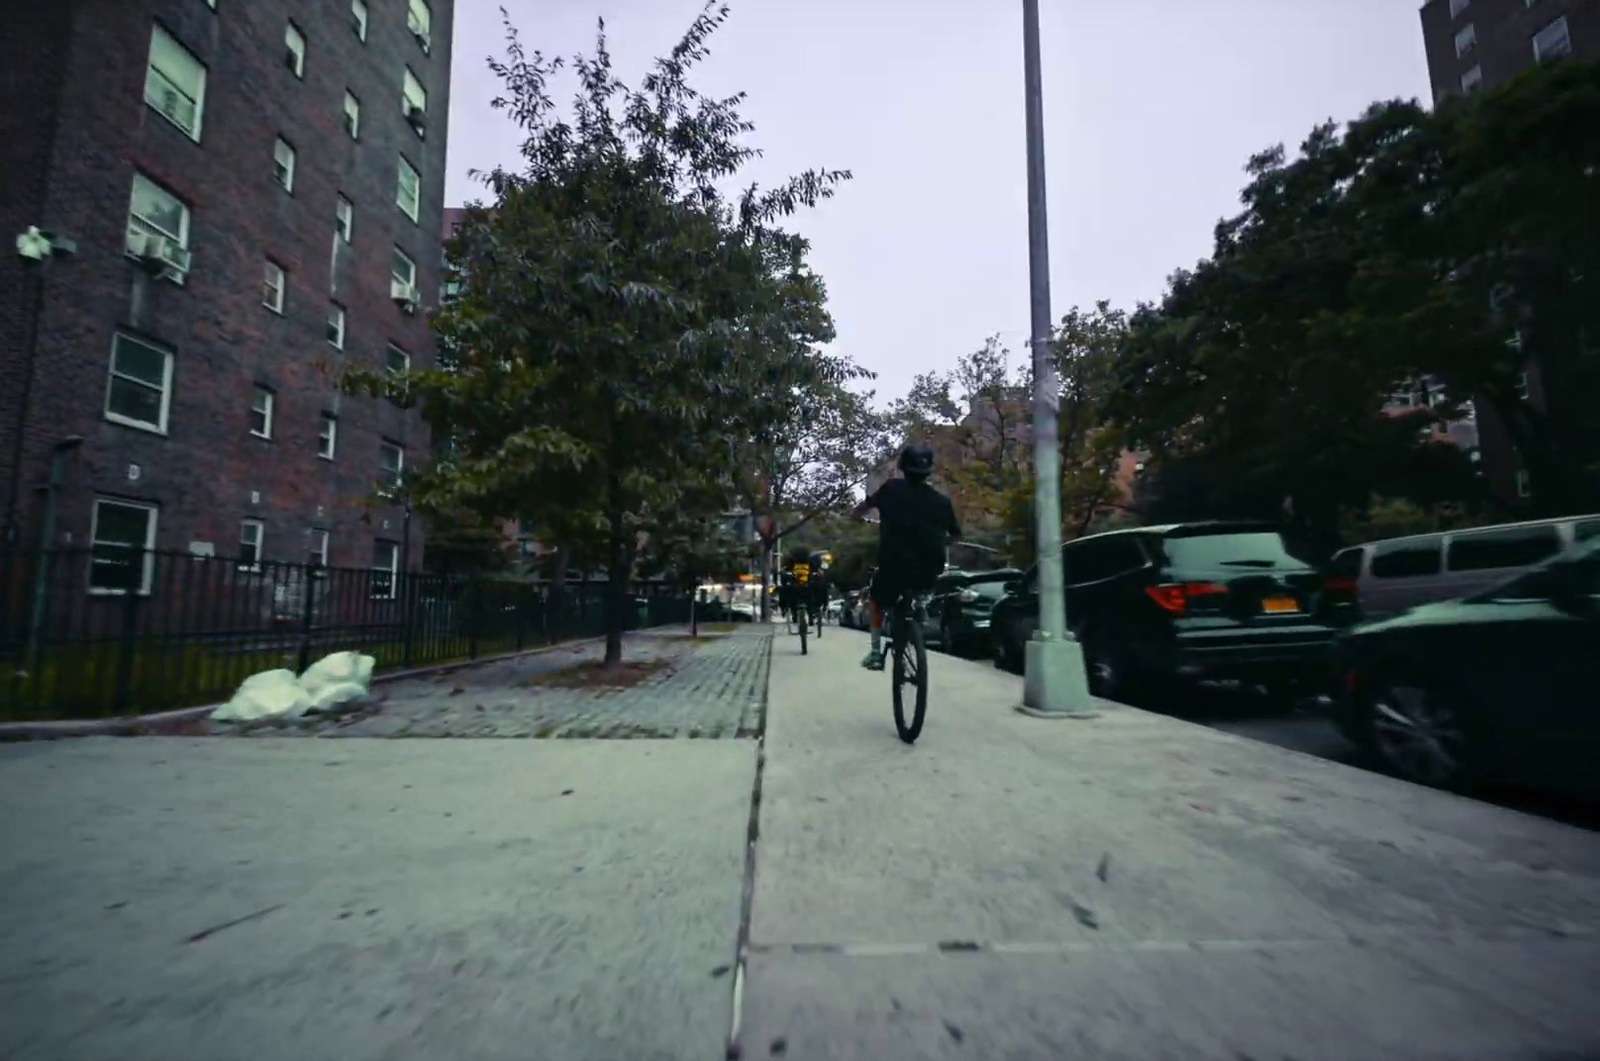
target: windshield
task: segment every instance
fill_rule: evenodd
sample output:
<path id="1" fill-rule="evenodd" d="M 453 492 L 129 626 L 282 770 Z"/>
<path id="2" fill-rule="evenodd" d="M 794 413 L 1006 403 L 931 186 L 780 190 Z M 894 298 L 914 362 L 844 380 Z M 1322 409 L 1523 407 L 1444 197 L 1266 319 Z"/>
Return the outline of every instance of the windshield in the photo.
<path id="1" fill-rule="evenodd" d="M 1005 591 L 1006 580 L 995 580 L 969 583 L 966 588 L 983 596 L 997 599 L 1003 595 Z"/>
<path id="2" fill-rule="evenodd" d="M 1296 555 L 1278 532 L 1274 531 L 1251 532 L 1167 537 L 1161 542 L 1170 565 L 1179 568 L 1205 569 L 1223 567 L 1266 569 L 1279 568 L 1303 569 L 1311 564 L 1309 559 Z"/>

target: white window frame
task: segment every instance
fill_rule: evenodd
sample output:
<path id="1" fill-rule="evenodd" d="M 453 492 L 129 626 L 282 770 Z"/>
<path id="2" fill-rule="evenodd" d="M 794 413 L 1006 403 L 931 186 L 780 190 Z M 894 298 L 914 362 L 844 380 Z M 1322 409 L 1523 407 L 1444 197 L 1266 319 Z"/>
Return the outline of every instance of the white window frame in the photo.
<path id="1" fill-rule="evenodd" d="M 417 40 L 424 54 L 429 54 L 431 46 L 431 10 L 425 0 L 408 0 L 407 21 L 407 28 Z"/>
<path id="2" fill-rule="evenodd" d="M 1527 499 L 1532 497 L 1529 473 L 1526 469 L 1519 468 L 1514 472 L 1514 483 L 1516 495 L 1519 499 Z"/>
<path id="3" fill-rule="evenodd" d="M 365 0 L 351 0 L 352 29 L 360 42 L 365 43 L 367 38 L 369 15 L 368 6 Z"/>
<path id="4" fill-rule="evenodd" d="M 402 99 L 402 114 L 409 122 L 411 109 L 415 107 L 425 119 L 427 112 L 427 90 L 420 80 L 408 66 L 403 70 Z M 422 131 L 414 126 L 420 137 Z"/>
<path id="5" fill-rule="evenodd" d="M 381 497 L 393 497 L 403 479 L 405 467 L 405 450 L 401 445 L 385 440 L 381 440 L 379 465 L 382 473 L 382 485 L 378 492 Z M 396 462 L 393 468 L 388 467 L 386 457 L 391 450 L 396 456 Z"/>
<path id="6" fill-rule="evenodd" d="M 1469 22 L 1456 32 L 1454 39 L 1455 53 L 1458 59 L 1463 57 L 1473 50 L 1477 44 L 1474 24 Z"/>
<path id="7" fill-rule="evenodd" d="M 1470 5 L 1471 0 L 1449 0 L 1449 13 L 1451 18 L 1455 18 Z"/>
<path id="8" fill-rule="evenodd" d="M 286 56 L 286 65 L 297 78 L 304 79 L 306 40 L 304 34 L 291 19 L 286 24 L 285 38 Z"/>
<path id="9" fill-rule="evenodd" d="M 391 261 L 391 279 L 415 288 L 417 285 L 417 274 L 415 261 L 400 248 L 396 245 Z M 396 262 L 403 260 L 408 270 L 407 275 L 403 275 L 395 270 Z"/>
<path id="10" fill-rule="evenodd" d="M 1482 81 L 1482 74 L 1481 65 L 1475 64 L 1460 76 L 1459 86 L 1463 93 L 1470 92 L 1479 87 Z"/>
<path id="11" fill-rule="evenodd" d="M 283 267 L 270 259 L 264 259 L 263 292 L 263 306 L 273 312 L 282 315 L 284 306 L 287 274 Z"/>
<path id="12" fill-rule="evenodd" d="M 308 563 L 323 569 L 328 568 L 328 557 L 330 549 L 330 531 L 320 528 L 311 528 L 310 534 L 313 547 L 309 550 Z"/>
<path id="13" fill-rule="evenodd" d="M 404 214 L 414 222 L 417 222 L 420 210 L 421 186 L 421 174 L 401 153 L 398 157 L 396 202 Z M 408 172 L 412 180 L 412 186 L 409 207 L 407 201 L 407 178 Z"/>
<path id="14" fill-rule="evenodd" d="M 1515 387 L 1518 398 L 1529 401 L 1531 392 L 1530 374 L 1527 370 L 1517 373 Z"/>
<path id="15" fill-rule="evenodd" d="M 329 307 L 328 327 L 329 333 L 326 339 L 333 348 L 343 351 L 345 338 L 346 314 L 345 307 L 336 302 L 330 302 Z"/>
<path id="16" fill-rule="evenodd" d="M 360 100 L 348 88 L 345 90 L 343 107 L 344 111 L 346 132 L 353 141 L 359 140 L 360 117 Z"/>
<path id="17" fill-rule="evenodd" d="M 256 383 L 252 390 L 250 434 L 255 437 L 271 440 L 273 436 L 276 394 L 269 388 Z M 263 417 L 262 429 L 255 427 L 255 418 L 259 413 Z M 263 408 L 261 400 L 264 396 L 265 402 Z"/>
<path id="18" fill-rule="evenodd" d="M 1535 60 L 1541 62 L 1551 59 L 1571 56 L 1573 49 L 1570 32 L 1566 16 L 1562 15 L 1534 32 L 1530 38 Z M 1561 45 L 1561 50 L 1552 53 L 1541 47 L 1541 39 L 1550 31 L 1559 27 Z"/>
<path id="19" fill-rule="evenodd" d="M 262 565 L 265 523 L 258 519 L 243 519 L 240 524 L 240 535 L 238 561 L 238 569 L 244 571 L 259 572 Z M 253 549 L 253 557 L 247 562 L 245 558 L 246 547 Z M 254 542 L 250 540 L 252 531 L 254 536 Z"/>
<path id="20" fill-rule="evenodd" d="M 297 156 L 294 146 L 280 136 L 275 139 L 273 158 L 274 163 L 273 176 L 274 180 L 287 194 L 292 194 L 293 190 Z M 283 174 L 280 178 L 278 166 L 283 166 Z M 286 160 L 282 155 L 283 151 L 287 153 Z"/>
<path id="21" fill-rule="evenodd" d="M 144 93 L 144 102 L 153 110 L 198 143 L 201 137 L 208 70 L 204 63 L 158 23 L 153 27 L 147 65 Z M 192 63 L 195 70 L 185 71 L 163 69 L 158 63 L 158 50 L 163 43 Z M 192 128 L 183 124 L 165 105 L 165 94 L 169 90 L 193 106 Z M 198 73 L 198 82 L 192 95 L 175 77 L 186 73 Z"/>
<path id="22" fill-rule="evenodd" d="M 94 550 L 101 545 L 99 534 L 101 507 L 107 505 L 125 508 L 143 510 L 147 515 L 139 587 L 135 592 L 141 596 L 149 596 L 152 587 L 154 570 L 154 553 L 159 517 L 159 506 L 150 503 L 134 501 L 113 497 L 96 496 L 92 508 L 88 581 L 88 593 L 99 596 L 122 596 L 128 592 L 125 588 L 118 587 L 96 586 L 94 580 L 95 563 Z M 126 543 L 105 543 L 117 547 L 126 547 Z"/>
<path id="23" fill-rule="evenodd" d="M 352 243 L 353 233 L 353 218 L 354 210 L 353 203 L 341 194 L 337 196 L 336 207 L 336 228 L 340 239 L 347 244 Z"/>
<path id="24" fill-rule="evenodd" d="M 374 539 L 374 555 L 371 567 L 373 574 L 371 587 L 372 597 L 376 599 L 395 599 L 398 595 L 398 576 L 400 565 L 400 547 L 398 543 L 380 539 Z M 386 547 L 389 551 L 389 561 L 387 567 L 380 566 L 377 554 L 380 547 Z M 380 573 L 388 576 L 387 586 L 377 577 Z"/>
<path id="25" fill-rule="evenodd" d="M 392 376 L 410 372 L 411 365 L 411 354 L 396 344 L 391 342 L 386 345 L 385 356 L 385 370 Z M 403 367 L 398 371 L 389 363 L 393 354 L 398 354 L 403 362 Z"/>
<path id="26" fill-rule="evenodd" d="M 135 172 L 129 202 L 129 227 L 138 229 L 149 234 L 164 236 L 175 240 L 187 250 L 190 224 L 190 211 L 188 205 L 167 189 L 139 172 Z M 142 188 L 147 194 L 168 199 L 179 211 L 179 232 L 171 232 L 149 218 L 137 212 L 136 205 Z"/>
<path id="27" fill-rule="evenodd" d="M 318 436 L 318 457 L 331 462 L 336 458 L 338 427 L 338 417 L 333 414 L 323 413 L 321 419 L 321 425 Z"/>
<path id="28" fill-rule="evenodd" d="M 114 334 L 108 372 L 108 380 L 103 412 L 104 418 L 110 422 L 162 435 L 167 433 L 171 401 L 174 358 L 172 351 L 140 338 L 118 332 Z M 112 393 L 119 378 L 130 385 L 151 390 L 156 389 L 148 381 L 118 371 L 117 360 L 119 344 L 124 341 L 138 345 L 164 356 L 158 423 L 152 423 L 114 412 L 111 408 Z"/>

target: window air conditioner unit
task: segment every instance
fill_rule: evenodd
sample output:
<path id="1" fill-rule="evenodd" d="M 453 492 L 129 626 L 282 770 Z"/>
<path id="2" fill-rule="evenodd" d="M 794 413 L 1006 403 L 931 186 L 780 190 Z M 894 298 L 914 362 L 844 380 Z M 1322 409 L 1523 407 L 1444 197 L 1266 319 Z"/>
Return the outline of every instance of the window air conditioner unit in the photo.
<path id="1" fill-rule="evenodd" d="M 191 267 L 191 252 L 175 240 L 165 237 L 150 237 L 148 245 L 148 255 L 174 273 L 181 277 L 189 272 Z"/>
<path id="2" fill-rule="evenodd" d="M 417 288 L 413 285 L 404 283 L 398 280 L 391 280 L 391 299 L 397 303 L 406 313 L 415 313 L 419 299 Z"/>
<path id="3" fill-rule="evenodd" d="M 425 113 L 421 108 L 414 105 L 407 105 L 405 118 L 420 138 L 424 134 L 425 126 Z"/>
<path id="4" fill-rule="evenodd" d="M 431 39 L 428 32 L 419 28 L 413 28 L 412 33 L 426 55 L 431 49 Z"/>
<path id="5" fill-rule="evenodd" d="M 128 255 L 142 260 L 150 257 L 150 251 L 149 247 L 152 237 L 142 229 L 130 224 L 126 233 L 125 250 Z"/>

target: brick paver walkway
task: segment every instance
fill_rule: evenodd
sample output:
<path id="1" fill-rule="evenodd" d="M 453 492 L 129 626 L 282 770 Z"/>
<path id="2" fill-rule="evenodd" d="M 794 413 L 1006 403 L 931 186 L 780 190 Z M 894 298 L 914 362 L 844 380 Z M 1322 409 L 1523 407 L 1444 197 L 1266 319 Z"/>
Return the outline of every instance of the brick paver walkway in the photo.
<path id="1" fill-rule="evenodd" d="M 733 738 L 758 735 L 773 637 L 770 628 L 757 626 L 691 643 L 684 632 L 630 634 L 623 649 L 626 661 L 664 661 L 665 665 L 630 688 L 566 688 L 526 684 L 531 678 L 602 658 L 603 644 L 582 645 L 466 668 L 451 673 L 378 686 L 384 700 L 377 711 L 348 719 L 313 720 L 286 728 L 264 727 L 244 731 L 257 736 L 297 734 L 333 737 Z"/>

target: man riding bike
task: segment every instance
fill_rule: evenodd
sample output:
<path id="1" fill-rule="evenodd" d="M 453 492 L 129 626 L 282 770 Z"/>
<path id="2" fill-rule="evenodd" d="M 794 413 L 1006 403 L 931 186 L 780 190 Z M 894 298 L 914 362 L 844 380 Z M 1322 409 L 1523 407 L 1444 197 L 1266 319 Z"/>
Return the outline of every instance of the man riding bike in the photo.
<path id="1" fill-rule="evenodd" d="M 882 647 L 883 613 L 905 593 L 930 589 L 944 569 L 948 544 L 960 538 L 961 531 L 951 500 L 927 481 L 933 470 L 934 456 L 930 446 L 909 444 L 900 454 L 898 465 L 904 477 L 888 480 L 854 509 L 853 514 L 859 518 L 875 508 L 880 514 L 880 534 L 877 569 L 870 589 L 872 601 L 871 648 L 861 665 L 869 670 L 883 670 L 885 663 Z"/>
<path id="2" fill-rule="evenodd" d="M 809 604 L 811 590 L 809 584 L 812 572 L 809 555 L 805 549 L 797 547 L 787 554 L 784 570 L 781 575 L 780 599 L 785 600 L 786 619 L 791 618 L 809 621 L 804 615 L 799 614 L 801 608 Z"/>
<path id="3" fill-rule="evenodd" d="M 815 627 L 821 627 L 825 618 L 830 595 L 830 577 L 828 573 L 828 554 L 821 552 L 811 553 L 809 560 L 810 569 L 807 585 L 807 607 Z"/>

